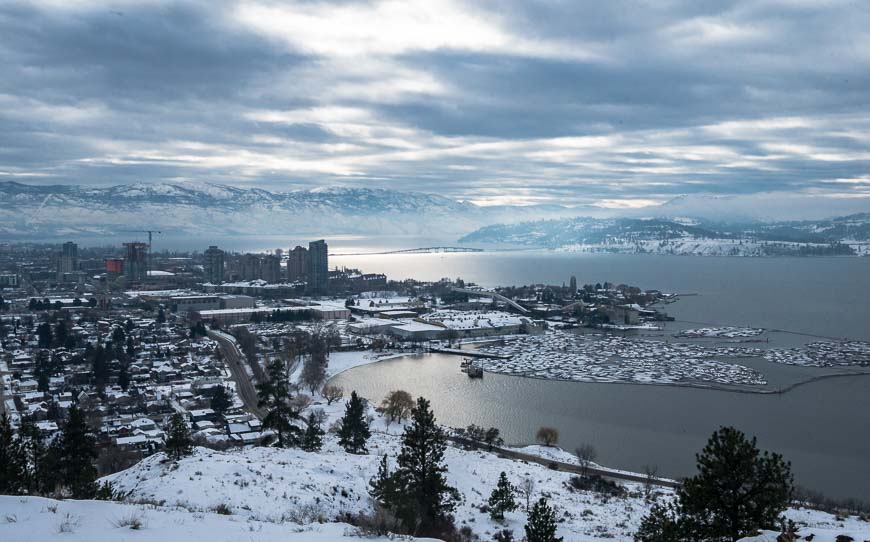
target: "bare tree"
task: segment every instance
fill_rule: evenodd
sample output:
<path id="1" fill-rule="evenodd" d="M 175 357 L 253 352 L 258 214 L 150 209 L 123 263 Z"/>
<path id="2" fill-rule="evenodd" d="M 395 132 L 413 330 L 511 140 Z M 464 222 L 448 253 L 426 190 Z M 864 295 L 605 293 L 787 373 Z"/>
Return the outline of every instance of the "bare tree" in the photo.
<path id="1" fill-rule="evenodd" d="M 318 408 L 310 412 L 313 414 L 315 423 L 322 426 L 328 421 L 328 416 L 323 409 Z"/>
<path id="2" fill-rule="evenodd" d="M 587 477 L 590 465 L 594 462 L 597 457 L 597 450 L 591 445 L 585 444 L 575 449 L 575 454 L 578 460 L 578 463 L 581 470 L 581 477 Z"/>
<path id="3" fill-rule="evenodd" d="M 534 495 L 535 491 L 535 481 L 530 477 L 526 477 L 518 486 L 518 490 L 523 497 L 526 503 L 525 507 L 526 513 L 529 513 L 531 500 Z"/>
<path id="4" fill-rule="evenodd" d="M 653 465 L 646 465 L 643 470 L 645 475 L 644 488 L 644 495 L 646 500 L 649 501 L 653 500 L 654 496 L 653 490 L 656 484 L 658 468 Z"/>
<path id="5" fill-rule="evenodd" d="M 307 386 L 312 393 L 321 386 L 326 379 L 326 374 L 328 359 L 326 351 L 318 349 L 314 351 L 305 359 L 301 375 L 301 382 Z"/>
<path id="6" fill-rule="evenodd" d="M 539 428 L 536 434 L 536 439 L 540 442 L 549 447 L 554 445 L 558 442 L 559 438 L 559 433 L 557 429 L 550 427 L 543 426 Z"/>
<path id="7" fill-rule="evenodd" d="M 330 405 L 343 397 L 343 390 L 340 386 L 332 385 L 327 385 L 323 387 L 321 393 L 325 400 L 326 399 L 328 405 Z"/>
<path id="8" fill-rule="evenodd" d="M 400 422 L 405 419 L 410 415 L 411 411 L 415 404 L 413 397 L 407 392 L 403 390 L 394 390 L 389 393 L 382 403 L 383 408 L 389 423 L 395 421 Z"/>
<path id="9" fill-rule="evenodd" d="M 294 397 L 290 402 L 293 407 L 298 411 L 302 411 L 306 409 L 313 401 L 311 396 L 300 393 Z"/>

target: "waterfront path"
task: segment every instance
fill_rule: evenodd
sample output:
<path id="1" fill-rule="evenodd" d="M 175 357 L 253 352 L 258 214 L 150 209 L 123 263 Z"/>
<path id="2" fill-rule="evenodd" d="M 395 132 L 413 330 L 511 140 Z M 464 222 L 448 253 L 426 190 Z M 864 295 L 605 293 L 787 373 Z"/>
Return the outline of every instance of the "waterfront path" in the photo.
<path id="1" fill-rule="evenodd" d="M 490 447 L 485 444 L 465 438 L 456 436 L 448 436 L 448 439 L 455 443 L 478 449 L 490 451 L 495 454 L 507 458 L 540 464 L 549 468 L 556 466 L 556 470 L 580 474 L 585 471 L 579 465 L 559 461 L 517 451 L 509 448 L 495 447 Z M 595 475 L 610 479 L 642 483 L 650 483 L 657 486 L 673 488 L 679 487 L 679 483 L 673 480 L 655 477 L 649 478 L 645 475 L 599 468 L 590 466 L 585 470 L 587 475 Z"/>
<path id="2" fill-rule="evenodd" d="M 239 349 L 233 337 L 220 331 L 208 330 L 208 336 L 219 343 L 226 365 L 230 370 L 240 397 L 246 409 L 262 421 L 265 413 L 258 405 L 258 397 L 250 377 L 244 365 L 245 356 Z"/>

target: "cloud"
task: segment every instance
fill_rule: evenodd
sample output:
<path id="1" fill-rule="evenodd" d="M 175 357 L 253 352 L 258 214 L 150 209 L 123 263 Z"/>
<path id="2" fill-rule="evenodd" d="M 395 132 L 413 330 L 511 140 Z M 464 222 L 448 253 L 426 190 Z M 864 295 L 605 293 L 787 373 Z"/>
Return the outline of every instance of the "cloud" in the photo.
<path id="1" fill-rule="evenodd" d="M 704 193 L 766 197 L 776 193 L 828 204 L 835 200 L 865 201 L 870 156 L 870 7 L 860 3 L 764 0 L 637 2 L 398 0 L 277 2 L 273 1 L 12 1 L 0 6 L 0 176 L 29 182 L 106 184 L 135 181 L 200 180 L 288 189 L 336 183 L 432 192 L 484 204 L 566 203 L 620 209 L 667 201 L 680 194 Z"/>

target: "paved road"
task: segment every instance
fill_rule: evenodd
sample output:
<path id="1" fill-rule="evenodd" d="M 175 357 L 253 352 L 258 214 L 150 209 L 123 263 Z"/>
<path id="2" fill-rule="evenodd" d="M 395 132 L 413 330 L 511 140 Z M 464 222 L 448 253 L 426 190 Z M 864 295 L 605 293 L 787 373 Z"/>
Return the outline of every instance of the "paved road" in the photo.
<path id="1" fill-rule="evenodd" d="M 262 420 L 265 415 L 264 411 L 258 407 L 258 397 L 254 386 L 245 368 L 245 357 L 230 336 L 220 332 L 209 330 L 208 333 L 209 337 L 217 341 L 220 346 L 225 361 L 236 383 L 237 390 L 243 403 L 247 410 L 255 415 L 258 419 Z"/>
<path id="2" fill-rule="evenodd" d="M 582 469 L 577 465 L 553 460 L 508 449 L 493 446 L 492 453 L 512 459 L 536 463 L 549 467 L 556 465 L 560 471 L 581 473 Z M 628 473 L 614 472 L 609 470 L 591 467 L 587 468 L 587 474 L 597 475 L 606 478 L 643 483 L 648 481 L 647 476 Z M 488 449 L 486 445 L 461 437 L 450 436 L 449 439 L 457 443 L 481 449 Z M 673 488 L 678 487 L 678 483 L 673 480 L 655 478 L 651 480 L 654 485 Z"/>

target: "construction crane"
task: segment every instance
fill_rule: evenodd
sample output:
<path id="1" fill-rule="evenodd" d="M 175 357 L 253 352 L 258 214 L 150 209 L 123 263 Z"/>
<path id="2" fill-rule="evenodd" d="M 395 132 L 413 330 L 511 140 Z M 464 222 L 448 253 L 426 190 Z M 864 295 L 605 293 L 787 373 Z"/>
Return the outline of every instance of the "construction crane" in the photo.
<path id="1" fill-rule="evenodd" d="M 120 230 L 121 232 L 130 233 L 148 233 L 148 253 L 146 275 L 146 280 L 148 279 L 152 270 L 151 254 L 152 252 L 152 234 L 162 234 L 162 232 L 157 230 Z"/>

